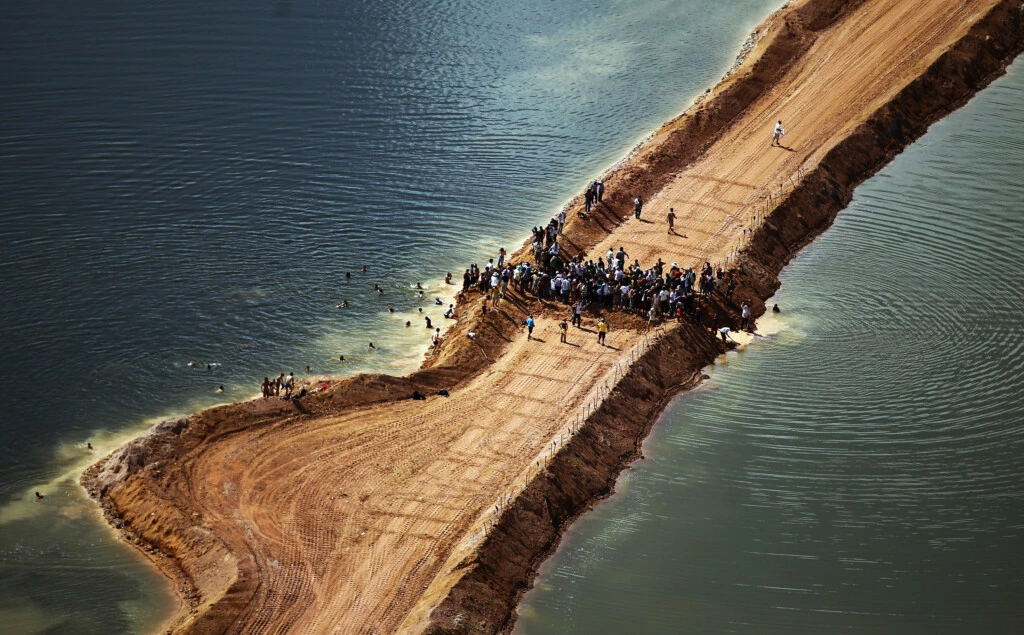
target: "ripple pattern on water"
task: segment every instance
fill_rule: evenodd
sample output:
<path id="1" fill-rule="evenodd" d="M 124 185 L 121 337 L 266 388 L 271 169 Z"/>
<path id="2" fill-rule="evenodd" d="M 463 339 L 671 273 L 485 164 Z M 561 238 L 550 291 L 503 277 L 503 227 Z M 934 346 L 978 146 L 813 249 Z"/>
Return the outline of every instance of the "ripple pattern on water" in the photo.
<path id="1" fill-rule="evenodd" d="M 748 32 L 780 0 L 667 0 L 568 2 L 301 0 L 241 3 L 48 0 L 0 5 L 0 228 L 1 382 L 9 392 L 0 420 L 0 631 L 108 633 L 147 629 L 141 605 L 156 613 L 152 577 L 145 587 L 132 580 L 138 568 L 103 567 L 128 558 L 90 519 L 54 521 L 70 509 L 92 512 L 66 474 L 100 433 L 140 428 L 147 420 L 253 396 L 262 377 L 312 367 L 315 373 L 404 372 L 418 363 L 430 338 L 421 321 L 406 330 L 404 320 L 424 313 L 439 324 L 441 311 L 430 302 L 443 275 L 520 243 L 531 225 L 546 221 L 568 197 L 721 76 Z M 42 486 L 55 504 L 14 514 Z M 67 553 L 99 566 L 62 574 Z M 432 287 L 422 303 L 409 287 L 419 281 Z M 188 360 L 215 364 L 210 371 L 188 368 Z"/>
<path id="2" fill-rule="evenodd" d="M 1024 174 L 1024 71 L 1018 61 L 1008 75 L 944 121 L 859 190 L 832 228 L 785 270 L 778 299 L 787 329 L 718 365 L 707 388 L 676 399 L 644 448 L 648 458 L 623 478 L 622 493 L 581 521 L 547 565 L 523 605 L 519 633 L 817 633 L 837 631 L 900 633 L 1024 632 L 1021 532 L 1024 528 L 1024 361 L 1024 286 L 1022 275 Z"/>

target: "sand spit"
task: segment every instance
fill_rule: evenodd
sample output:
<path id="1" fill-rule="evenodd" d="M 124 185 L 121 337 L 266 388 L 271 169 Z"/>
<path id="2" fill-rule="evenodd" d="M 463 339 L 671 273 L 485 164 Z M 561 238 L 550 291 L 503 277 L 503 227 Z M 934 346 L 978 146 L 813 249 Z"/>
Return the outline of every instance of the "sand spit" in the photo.
<path id="1" fill-rule="evenodd" d="M 366 375 L 329 383 L 329 388 L 295 402 L 261 400 L 221 407 L 157 426 L 88 469 L 82 480 L 114 526 L 176 582 L 182 600 L 168 630 L 179 632 L 487 633 L 511 629 L 516 602 L 569 523 L 610 490 L 669 398 L 700 380 L 700 370 L 725 349 L 710 333 L 687 322 L 653 329 L 637 317 L 613 312 L 609 347 L 597 346 L 591 313 L 565 346 L 558 343 L 554 319 L 566 312 L 562 306 L 516 296 L 484 316 L 476 294 L 460 300 L 464 314 L 437 355 L 409 377 Z M 777 274 L 796 252 L 826 228 L 857 186 L 940 118 L 999 75 L 1024 46 L 1022 0 L 811 0 L 793 3 L 768 18 L 744 61 L 690 111 L 668 123 L 605 179 L 611 195 L 587 221 L 571 213 L 564 246 L 596 255 L 621 244 L 639 262 L 722 263 L 737 273 L 740 284 L 731 301 L 716 299 L 720 320 L 735 326 L 740 302 L 751 302 L 757 316 L 778 285 Z M 538 341 L 527 341 L 518 323 L 529 312 L 539 317 Z M 787 129 L 786 148 L 769 148 L 771 126 L 781 118 Z M 638 192 L 646 199 L 645 222 L 625 219 Z M 667 234 L 663 215 L 675 207 L 677 235 Z M 414 389 L 430 396 L 424 402 L 410 399 Z"/>

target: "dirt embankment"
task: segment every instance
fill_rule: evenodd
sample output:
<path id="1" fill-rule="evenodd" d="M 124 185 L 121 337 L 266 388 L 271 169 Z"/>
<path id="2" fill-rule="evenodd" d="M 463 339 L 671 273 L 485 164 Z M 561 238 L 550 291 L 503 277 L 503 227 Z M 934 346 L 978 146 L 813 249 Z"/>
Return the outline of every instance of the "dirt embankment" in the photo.
<path id="1" fill-rule="evenodd" d="M 512 631 L 520 598 L 531 586 L 540 565 L 556 548 L 564 531 L 598 501 L 609 496 L 622 469 L 640 456 L 640 445 L 669 398 L 696 383 L 699 369 L 712 361 L 717 352 L 702 335 L 681 329 L 672 332 L 647 354 L 585 426 L 553 459 L 543 477 L 535 480 L 502 516 L 500 523 L 472 559 L 462 564 L 470 570 L 432 612 L 425 632 L 433 634 Z M 855 187 L 878 171 L 935 122 L 959 107 L 999 76 L 1024 47 L 1024 4 L 1017 0 L 995 6 L 968 34 L 845 139 L 833 148 L 768 217 L 763 227 L 756 232 L 733 266 L 742 284 L 737 296 L 754 300 L 755 316 L 765 313 L 765 301 L 779 288 L 778 276 L 784 266 L 807 244 L 829 227 L 838 213 L 850 203 Z M 784 37 L 776 39 L 779 49 L 768 56 L 780 61 L 807 51 L 805 30 L 795 43 Z M 762 81 L 731 89 L 750 100 Z M 820 15 L 816 25 L 828 26 Z"/>
<path id="2" fill-rule="evenodd" d="M 409 377 L 365 375 L 345 380 L 325 380 L 328 389 L 292 402 L 261 400 L 217 408 L 159 426 L 88 469 L 82 480 L 115 527 L 176 581 L 182 601 L 171 630 L 214 633 L 286 629 L 319 633 L 351 620 L 351 632 L 408 630 L 441 633 L 488 632 L 511 628 L 516 602 L 571 521 L 610 491 L 619 472 L 638 455 L 640 444 L 667 399 L 699 379 L 701 369 L 723 350 L 710 332 L 687 323 L 671 330 L 619 379 L 614 391 L 538 475 L 534 473 L 485 538 L 465 558 L 454 558 L 459 545 L 480 526 L 480 516 L 562 428 L 561 414 L 584 402 L 619 358 L 588 341 L 571 350 L 523 343 L 518 322 L 528 313 L 553 317 L 565 309 L 519 296 L 484 315 L 478 296 L 461 300 L 466 313 L 436 356 Z M 723 323 L 735 324 L 739 302 L 750 301 L 757 316 L 777 286 L 780 269 L 848 203 L 854 188 L 943 116 L 992 80 L 1024 47 L 1021 0 L 917 4 L 907 0 L 815 0 L 796 3 L 773 15 L 758 30 L 758 44 L 745 61 L 694 108 L 667 124 L 605 179 L 610 193 L 588 220 L 578 218 L 572 206 L 564 242 L 571 253 L 601 250 L 609 240 L 626 241 L 632 251 L 695 263 L 707 259 L 719 262 L 739 243 L 746 247 L 731 263 L 741 282 L 732 301 L 716 300 Z M 921 21 L 919 38 L 938 52 L 907 57 L 900 76 L 883 80 L 855 111 L 844 110 L 858 95 L 841 94 L 813 149 L 795 149 L 801 163 L 813 153 L 820 158 L 759 225 L 736 225 L 732 214 L 703 211 L 680 215 L 688 234 L 666 246 L 664 234 L 623 222 L 635 195 L 680 206 L 689 198 L 754 198 L 756 190 L 729 173 L 721 156 L 742 155 L 761 142 L 738 136 L 751 120 L 761 127 L 781 84 L 802 86 L 821 74 L 818 48 L 866 11 L 949 11 L 948 20 Z M 738 174 L 785 175 L 791 160 L 760 157 L 731 167 Z M 617 315 L 616 336 L 623 351 L 643 335 L 640 323 Z M 409 402 L 413 390 L 432 396 L 440 387 L 451 390 L 451 399 L 433 396 L 421 406 Z M 685 183 L 687 169 L 716 184 L 703 192 Z M 951 25 L 964 28 L 953 40 L 942 39 Z M 804 104 L 806 116 L 821 116 Z"/>

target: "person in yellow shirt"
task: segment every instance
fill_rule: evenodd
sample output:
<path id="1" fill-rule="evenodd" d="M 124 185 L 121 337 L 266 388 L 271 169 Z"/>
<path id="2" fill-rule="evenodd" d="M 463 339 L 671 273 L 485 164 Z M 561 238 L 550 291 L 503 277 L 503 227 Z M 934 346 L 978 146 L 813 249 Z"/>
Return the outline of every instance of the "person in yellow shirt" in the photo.
<path id="1" fill-rule="evenodd" d="M 605 346 L 605 341 L 606 335 L 608 331 L 608 324 L 603 316 L 601 317 L 597 325 L 598 329 L 598 341 L 600 345 Z"/>

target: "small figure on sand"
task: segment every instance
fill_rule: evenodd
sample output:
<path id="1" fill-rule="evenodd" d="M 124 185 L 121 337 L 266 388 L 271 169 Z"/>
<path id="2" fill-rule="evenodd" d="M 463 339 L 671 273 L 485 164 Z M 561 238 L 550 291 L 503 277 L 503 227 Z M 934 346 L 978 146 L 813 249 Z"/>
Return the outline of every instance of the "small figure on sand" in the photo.
<path id="1" fill-rule="evenodd" d="M 454 304 L 449 304 L 449 306 L 443 314 L 445 318 L 447 318 L 451 319 L 455 317 L 454 314 Z"/>
<path id="2" fill-rule="evenodd" d="M 608 330 L 608 324 L 603 315 L 599 320 L 597 325 L 598 329 L 598 343 L 602 346 L 606 346 L 606 337 Z"/>
<path id="3" fill-rule="evenodd" d="M 528 332 L 528 340 L 532 340 L 532 333 L 535 327 L 535 321 L 532 315 L 529 315 L 526 321 L 526 325 Z"/>
<path id="4" fill-rule="evenodd" d="M 268 398 L 272 396 L 274 392 L 274 387 L 272 383 L 267 376 L 265 377 L 261 386 L 263 398 Z"/>
<path id="5" fill-rule="evenodd" d="M 719 331 L 722 342 L 726 342 L 731 341 L 735 342 L 729 334 L 731 329 L 727 326 L 719 329 Z"/>
<path id="6" fill-rule="evenodd" d="M 676 217 L 674 212 L 674 208 L 670 208 L 669 212 L 667 213 L 668 233 L 671 234 L 675 233 L 674 226 L 674 221 Z"/>
<path id="7" fill-rule="evenodd" d="M 441 337 L 440 328 L 436 328 L 434 333 L 433 333 L 431 338 L 433 347 L 438 347 L 441 342 Z"/>
<path id="8" fill-rule="evenodd" d="M 634 200 L 634 214 L 635 218 L 639 220 L 641 217 L 643 202 L 642 196 L 638 195 Z"/>
<path id="9" fill-rule="evenodd" d="M 742 303 L 741 308 L 741 321 L 740 330 L 750 331 L 751 313 L 750 306 L 746 303 Z"/>
<path id="10" fill-rule="evenodd" d="M 777 145 L 781 146 L 781 138 L 785 136 L 784 130 L 782 126 L 782 122 L 780 119 L 775 126 L 772 138 L 771 146 Z"/>
<path id="11" fill-rule="evenodd" d="M 559 322 L 558 326 L 560 334 L 560 343 L 567 343 L 567 339 L 568 325 L 564 319 Z"/>

